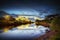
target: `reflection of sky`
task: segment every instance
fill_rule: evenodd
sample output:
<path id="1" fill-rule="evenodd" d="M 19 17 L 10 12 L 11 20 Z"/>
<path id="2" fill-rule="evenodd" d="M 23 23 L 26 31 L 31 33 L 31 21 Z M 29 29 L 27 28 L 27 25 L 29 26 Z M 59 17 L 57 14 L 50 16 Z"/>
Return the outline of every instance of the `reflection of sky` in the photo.
<path id="1" fill-rule="evenodd" d="M 13 28 L 14 29 L 7 31 L 9 32 L 4 32 L 0 34 L 1 37 L 2 35 L 2 38 L 13 38 L 11 39 L 16 38 L 22 39 L 21 38 L 27 39 L 25 38 L 31 38 L 40 37 L 40 36 L 45 34 L 46 33 L 45 29 L 46 30 L 50 29 L 43 26 L 38 26 L 39 27 L 35 29 L 33 27 L 37 26 L 35 24 L 33 24 L 35 26 L 32 27 L 33 29 L 29 29 L 25 28 L 27 29 L 23 29 Z M 30 25 L 31 26 L 32 26 L 32 24 Z M 25 26 L 26 26 L 26 25 L 25 24 Z"/>

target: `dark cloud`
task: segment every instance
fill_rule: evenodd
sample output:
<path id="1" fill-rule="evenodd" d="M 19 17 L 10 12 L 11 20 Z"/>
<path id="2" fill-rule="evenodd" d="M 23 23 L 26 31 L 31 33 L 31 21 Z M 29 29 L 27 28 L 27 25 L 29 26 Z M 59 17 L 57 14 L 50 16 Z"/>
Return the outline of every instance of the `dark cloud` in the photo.
<path id="1" fill-rule="evenodd" d="M 3 0 L 5 1 L 1 0 L 0 1 L 0 6 L 2 7 L 6 7 L 4 6 L 8 7 L 11 6 L 9 7 L 14 6 L 39 6 L 44 5 L 53 6 L 57 7 L 55 6 L 59 6 L 59 1 L 51 0 Z"/>
<path id="2" fill-rule="evenodd" d="M 0 10 L 4 9 L 7 10 L 14 10 L 12 9 L 17 10 L 23 8 L 29 8 L 34 9 L 38 11 L 40 11 L 40 15 L 42 15 L 44 12 L 45 14 L 48 13 L 46 14 L 51 13 L 55 13 L 53 12 L 59 13 L 60 11 L 59 7 L 60 9 L 60 1 L 58 0 L 0 0 Z"/>

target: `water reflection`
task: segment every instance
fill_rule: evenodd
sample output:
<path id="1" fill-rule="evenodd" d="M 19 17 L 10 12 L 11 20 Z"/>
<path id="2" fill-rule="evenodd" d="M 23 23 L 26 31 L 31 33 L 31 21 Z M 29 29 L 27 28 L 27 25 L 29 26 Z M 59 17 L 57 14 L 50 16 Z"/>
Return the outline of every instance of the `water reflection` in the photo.
<path id="1" fill-rule="evenodd" d="M 36 26 L 34 22 L 33 24 L 27 24 L 19 26 L 16 27 L 19 29 L 33 29 L 37 28 L 37 24 Z"/>
<path id="2" fill-rule="evenodd" d="M 24 39 L 29 38 L 33 38 L 38 37 L 46 33 L 47 32 L 45 31 L 50 29 L 46 27 L 40 25 L 40 26 L 35 25 L 35 23 L 31 24 L 27 24 L 18 26 L 9 30 L 7 31 L 9 32 L 6 32 L 0 33 L 0 36 L 3 38 L 26 38 Z"/>

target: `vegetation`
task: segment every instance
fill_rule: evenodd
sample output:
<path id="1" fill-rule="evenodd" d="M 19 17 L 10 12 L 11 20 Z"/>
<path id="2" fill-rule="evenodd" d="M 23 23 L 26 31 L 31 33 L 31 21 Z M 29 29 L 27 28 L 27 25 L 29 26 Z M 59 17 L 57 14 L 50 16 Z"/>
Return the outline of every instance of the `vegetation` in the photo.
<path id="1" fill-rule="evenodd" d="M 55 33 L 52 37 L 52 34 L 50 38 L 48 39 L 50 40 L 58 40 L 59 39 L 60 40 L 60 15 L 50 15 L 46 17 L 45 22 L 49 23 L 51 31 L 55 31 L 56 35 Z"/>
<path id="2" fill-rule="evenodd" d="M 0 29 L 2 29 L 6 27 L 9 28 L 9 26 L 12 26 L 10 28 L 12 28 L 13 25 L 15 27 L 22 24 L 25 24 L 30 23 L 28 24 L 33 23 L 27 18 L 23 18 L 25 17 L 17 18 L 19 17 L 13 18 L 12 16 L 8 15 L 5 15 L 1 17 L 0 20 Z"/>
<path id="3" fill-rule="evenodd" d="M 45 21 L 47 20 L 36 20 L 35 23 L 37 25 L 41 25 L 47 27 L 49 27 L 50 26 L 48 22 Z"/>
<path id="4" fill-rule="evenodd" d="M 0 29 L 6 28 L 10 28 L 23 24 L 32 23 L 31 20 L 27 19 L 29 18 L 22 17 L 18 17 L 14 18 L 6 13 L 2 11 L 0 12 L 2 16 L 0 16 Z M 48 16 L 44 19 L 46 20 L 37 20 L 35 21 L 36 25 L 42 25 L 47 27 L 51 27 L 50 28 L 52 31 L 55 30 L 57 31 L 56 35 L 55 35 L 51 38 L 49 39 L 52 40 L 56 40 L 60 38 L 60 15 L 53 15 L 51 16 L 52 15 Z M 2 15 L 3 13 L 4 15 Z M 5 13 L 6 14 L 4 14 L 4 13 Z"/>
<path id="5" fill-rule="evenodd" d="M 45 20 L 36 20 L 37 24 L 44 25 L 45 27 L 44 23 L 45 23 L 49 24 L 49 28 L 50 28 L 52 33 L 54 35 L 51 35 L 50 33 L 48 33 L 44 36 L 43 35 L 42 39 L 47 37 L 48 36 L 48 34 L 50 34 L 49 36 L 50 37 L 46 39 L 49 40 L 60 40 L 60 15 L 50 15 L 46 17 Z M 38 38 L 40 40 L 41 38 L 42 37 Z M 52 32 L 52 31 L 53 31 L 54 32 Z"/>
<path id="6" fill-rule="evenodd" d="M 56 17 L 51 21 L 51 25 L 50 26 L 51 30 L 56 30 L 57 32 L 57 34 L 53 36 L 54 37 L 50 40 L 54 39 L 55 40 L 60 39 L 60 16 L 57 17 Z"/>

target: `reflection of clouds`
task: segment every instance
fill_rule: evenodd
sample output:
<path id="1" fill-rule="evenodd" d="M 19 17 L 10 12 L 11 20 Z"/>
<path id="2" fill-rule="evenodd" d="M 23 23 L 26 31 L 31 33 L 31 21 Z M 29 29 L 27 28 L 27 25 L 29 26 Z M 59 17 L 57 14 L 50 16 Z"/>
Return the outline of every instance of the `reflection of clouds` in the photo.
<path id="1" fill-rule="evenodd" d="M 30 26 L 28 24 L 24 26 L 24 27 L 28 25 L 29 27 L 31 27 L 33 26 L 33 29 L 29 28 L 28 30 L 26 27 L 26 30 L 22 29 L 23 30 L 16 28 L 12 28 L 14 29 L 10 30 L 7 32 L 2 33 L 1 36 L 8 38 L 8 37 L 12 38 L 16 37 L 17 38 L 22 38 L 20 37 L 24 38 L 28 38 L 37 37 L 45 34 L 47 32 L 44 30 L 48 29 L 50 29 L 43 26 L 38 26 L 38 28 L 35 28 L 34 30 L 34 28 L 36 25 L 35 24 L 31 24 Z M 19 26 L 20 27 L 23 25 Z"/>
<path id="2" fill-rule="evenodd" d="M 2 31 L 4 30 L 0 30 L 0 33 L 4 32 Z"/>
<path id="3" fill-rule="evenodd" d="M 27 25 L 21 25 L 16 28 L 21 29 L 28 28 L 30 24 L 25 24 Z"/>
<path id="4" fill-rule="evenodd" d="M 38 29 L 43 32 L 47 32 L 45 31 L 50 29 L 48 27 L 40 26 L 39 25 Z"/>
<path id="5" fill-rule="evenodd" d="M 18 30 L 18 28 L 12 28 L 11 31 L 14 30 Z"/>

